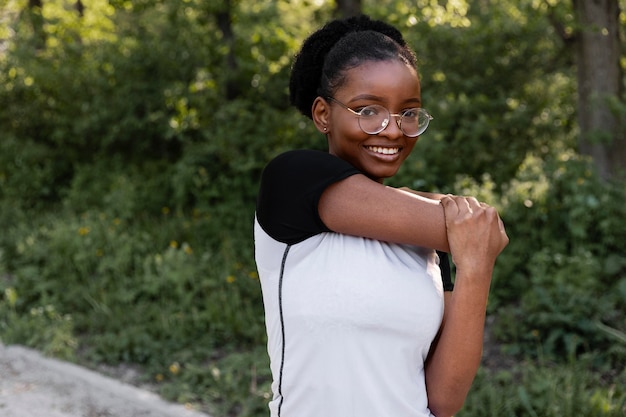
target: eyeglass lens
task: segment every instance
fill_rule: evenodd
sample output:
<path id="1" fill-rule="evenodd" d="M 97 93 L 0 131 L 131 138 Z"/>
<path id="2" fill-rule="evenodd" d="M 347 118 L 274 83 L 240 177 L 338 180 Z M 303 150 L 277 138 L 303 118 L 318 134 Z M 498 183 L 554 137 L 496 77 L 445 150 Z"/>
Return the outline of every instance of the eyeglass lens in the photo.
<path id="1" fill-rule="evenodd" d="M 364 132 L 370 134 L 377 134 L 384 130 L 390 122 L 391 116 L 390 112 L 384 107 L 379 105 L 373 105 L 362 108 L 359 114 L 359 125 Z M 402 112 L 399 119 L 399 127 L 406 136 L 413 137 L 417 136 L 423 133 L 429 125 L 430 117 L 423 109 L 413 108 Z"/>

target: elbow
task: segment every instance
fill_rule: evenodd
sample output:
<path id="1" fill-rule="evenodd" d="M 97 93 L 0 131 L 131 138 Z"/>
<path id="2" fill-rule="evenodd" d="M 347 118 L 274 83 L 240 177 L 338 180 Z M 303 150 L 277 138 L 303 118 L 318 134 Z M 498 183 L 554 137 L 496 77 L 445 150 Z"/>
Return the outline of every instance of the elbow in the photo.
<path id="1" fill-rule="evenodd" d="M 447 394 L 443 392 L 433 393 L 428 395 L 428 405 L 432 414 L 437 417 L 449 417 L 453 416 L 459 412 L 463 406 L 468 392 L 458 392 L 463 390 L 454 390 L 454 392 L 450 391 Z"/>
<path id="2" fill-rule="evenodd" d="M 458 413 L 462 407 L 465 401 L 449 401 L 435 402 L 429 400 L 429 408 L 432 414 L 436 417 L 451 417 Z"/>

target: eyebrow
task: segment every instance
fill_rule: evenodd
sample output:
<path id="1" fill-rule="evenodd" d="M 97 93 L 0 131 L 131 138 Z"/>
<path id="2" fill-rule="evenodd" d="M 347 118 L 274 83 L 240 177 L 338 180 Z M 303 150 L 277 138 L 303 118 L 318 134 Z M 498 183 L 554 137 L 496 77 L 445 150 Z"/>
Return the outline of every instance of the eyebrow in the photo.
<path id="1" fill-rule="evenodd" d="M 368 100 L 382 102 L 385 100 L 383 98 L 375 95 L 367 94 L 362 94 L 356 96 L 349 100 L 349 103 L 360 100 Z M 418 107 L 421 106 L 421 99 L 417 98 L 411 98 L 407 100 L 404 102 L 408 104 L 411 103 L 415 103 Z"/>

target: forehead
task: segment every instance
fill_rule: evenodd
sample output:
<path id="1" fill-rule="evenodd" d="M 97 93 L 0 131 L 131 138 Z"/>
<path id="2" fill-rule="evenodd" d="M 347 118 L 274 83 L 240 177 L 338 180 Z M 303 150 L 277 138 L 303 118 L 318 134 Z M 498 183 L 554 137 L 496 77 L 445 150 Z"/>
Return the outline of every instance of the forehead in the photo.
<path id="1" fill-rule="evenodd" d="M 420 83 L 418 75 L 415 69 L 411 66 L 399 60 L 389 60 L 387 61 L 368 61 L 350 69 L 345 72 L 345 83 L 336 91 L 337 95 L 348 96 L 352 97 L 363 94 L 375 96 L 383 98 L 388 97 L 405 98 L 407 99 L 420 97 Z"/>

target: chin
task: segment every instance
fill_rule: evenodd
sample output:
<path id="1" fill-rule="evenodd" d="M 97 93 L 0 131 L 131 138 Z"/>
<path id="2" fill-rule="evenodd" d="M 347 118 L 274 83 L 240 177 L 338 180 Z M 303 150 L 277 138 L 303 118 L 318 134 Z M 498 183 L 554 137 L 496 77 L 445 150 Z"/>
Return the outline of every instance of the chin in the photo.
<path id="1" fill-rule="evenodd" d="M 393 177 L 398 171 L 398 169 L 394 169 L 392 170 L 368 170 L 367 172 L 367 176 L 374 180 L 378 182 L 383 182 L 383 180 Z"/>

